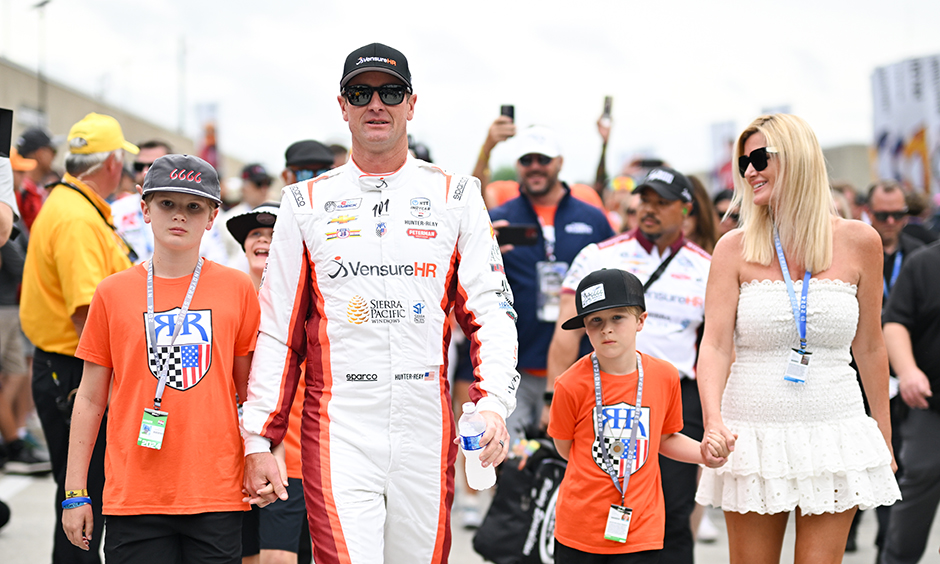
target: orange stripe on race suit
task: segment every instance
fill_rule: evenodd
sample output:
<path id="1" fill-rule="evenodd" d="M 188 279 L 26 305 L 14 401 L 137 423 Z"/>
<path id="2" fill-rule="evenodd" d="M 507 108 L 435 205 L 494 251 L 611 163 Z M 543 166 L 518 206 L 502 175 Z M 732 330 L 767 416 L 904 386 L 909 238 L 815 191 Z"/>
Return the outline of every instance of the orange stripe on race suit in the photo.
<path id="1" fill-rule="evenodd" d="M 328 409 L 332 393 L 332 380 L 330 346 L 327 330 L 327 320 L 322 294 L 317 284 L 315 265 L 307 258 L 310 268 L 311 293 L 314 301 L 311 315 L 306 324 L 306 335 L 315 334 L 317 339 L 307 339 L 307 382 L 305 408 L 301 436 L 305 498 L 311 535 L 314 545 L 315 561 L 319 564 L 349 564 L 351 560 L 342 529 L 332 491 L 330 455 L 330 421 Z"/>
<path id="2" fill-rule="evenodd" d="M 300 317 L 308 310 L 310 299 L 310 286 L 302 282 L 310 278 L 309 263 L 309 253 L 304 245 L 304 259 L 299 278 L 300 282 L 297 287 L 293 301 L 295 305 L 289 323 L 288 341 L 287 346 L 288 350 L 281 376 L 281 385 L 277 402 L 278 408 L 269 415 L 262 428 L 261 435 L 271 440 L 275 444 L 281 443 L 287 430 L 287 422 L 290 412 L 290 408 L 301 372 L 300 364 L 304 358 L 295 351 L 305 350 L 305 320 Z"/>

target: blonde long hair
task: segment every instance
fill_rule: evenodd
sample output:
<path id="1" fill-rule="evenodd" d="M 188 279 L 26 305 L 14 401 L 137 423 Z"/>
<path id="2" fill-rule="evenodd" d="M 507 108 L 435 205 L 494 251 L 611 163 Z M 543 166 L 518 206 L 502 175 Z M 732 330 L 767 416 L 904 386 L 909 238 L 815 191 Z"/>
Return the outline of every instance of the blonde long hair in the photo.
<path id="1" fill-rule="evenodd" d="M 745 141 L 757 132 L 763 134 L 767 147 L 775 147 L 778 152 L 770 157 L 777 159 L 777 174 L 770 206 L 758 206 L 753 203 L 753 190 L 734 165 L 733 169 L 735 192 L 732 206 L 739 205 L 741 223 L 743 230 L 743 257 L 745 261 L 768 265 L 776 258 L 773 235 L 775 225 L 790 262 L 795 261 L 814 273 L 828 269 L 832 262 L 832 220 L 834 209 L 824 157 L 815 134 L 803 119 L 789 114 L 763 115 L 752 122 L 740 135 L 735 146 L 735 158 L 743 155 Z"/>

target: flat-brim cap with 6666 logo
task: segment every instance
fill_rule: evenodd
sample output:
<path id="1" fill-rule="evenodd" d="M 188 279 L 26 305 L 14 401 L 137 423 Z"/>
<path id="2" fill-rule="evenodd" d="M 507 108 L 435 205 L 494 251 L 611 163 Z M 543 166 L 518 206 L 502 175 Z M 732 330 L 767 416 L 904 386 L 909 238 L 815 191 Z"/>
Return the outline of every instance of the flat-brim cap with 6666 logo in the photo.
<path id="1" fill-rule="evenodd" d="M 156 159 L 146 175 L 142 189 L 143 195 L 153 192 L 179 192 L 208 198 L 218 206 L 222 203 L 220 185 L 218 175 L 214 167 L 204 160 L 196 156 L 179 154 L 169 154 Z"/>

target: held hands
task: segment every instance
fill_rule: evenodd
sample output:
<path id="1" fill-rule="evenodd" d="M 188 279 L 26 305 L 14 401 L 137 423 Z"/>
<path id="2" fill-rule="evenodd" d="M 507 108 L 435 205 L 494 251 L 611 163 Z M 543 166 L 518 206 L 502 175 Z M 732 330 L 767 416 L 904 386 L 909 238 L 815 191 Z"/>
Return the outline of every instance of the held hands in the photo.
<path id="1" fill-rule="evenodd" d="M 288 499 L 286 488 L 287 484 L 286 471 L 282 459 L 278 460 L 273 453 L 260 452 L 247 455 L 245 459 L 245 467 L 243 492 L 246 496 L 243 501 L 263 507 L 279 499 L 284 500 Z"/>
<path id="2" fill-rule="evenodd" d="M 91 504 L 86 504 L 70 509 L 63 509 L 62 516 L 62 523 L 64 531 L 71 543 L 83 550 L 88 551 L 92 539 L 93 525 L 93 513 Z"/>
<path id="3" fill-rule="evenodd" d="M 486 422 L 486 428 L 480 440 L 480 444 L 485 445 L 481 453 L 480 458 L 483 467 L 487 467 L 491 465 L 497 466 L 505 460 L 509 453 L 510 443 L 510 438 L 503 419 L 499 414 L 488 410 L 478 411 Z M 459 437 L 454 439 L 454 444 L 459 444 Z"/>
<path id="4" fill-rule="evenodd" d="M 701 444 L 701 449 L 703 461 L 706 466 L 712 468 L 716 468 L 725 464 L 729 455 L 734 449 L 734 443 L 737 438 L 737 434 L 733 434 L 722 424 L 714 428 L 710 428 Z"/>

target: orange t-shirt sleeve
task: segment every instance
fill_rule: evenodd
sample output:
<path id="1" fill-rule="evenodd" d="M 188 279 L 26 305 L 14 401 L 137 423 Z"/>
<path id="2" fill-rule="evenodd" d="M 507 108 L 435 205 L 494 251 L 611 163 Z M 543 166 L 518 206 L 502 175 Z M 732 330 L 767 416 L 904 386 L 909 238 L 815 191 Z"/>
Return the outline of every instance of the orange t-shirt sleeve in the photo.
<path id="1" fill-rule="evenodd" d="M 657 376 L 669 379 L 668 394 L 666 398 L 667 411 L 663 423 L 661 434 L 663 435 L 680 432 L 684 426 L 682 400 L 680 379 L 677 369 L 672 365 L 665 361 L 660 361 L 664 364 L 663 369 Z"/>
<path id="2" fill-rule="evenodd" d="M 102 366 L 113 368 L 113 362 L 111 352 L 110 333 L 107 309 L 107 299 L 102 296 L 108 292 L 101 290 L 108 285 L 103 281 L 92 298 L 87 317 L 75 356 Z"/>
<path id="3" fill-rule="evenodd" d="M 552 438 L 563 440 L 574 440 L 575 426 L 578 410 L 577 399 L 564 377 L 573 369 L 570 369 L 556 379 L 554 395 L 552 400 L 548 433 Z"/>
<path id="4" fill-rule="evenodd" d="M 234 356 L 245 356 L 254 350 L 257 338 L 260 321 L 260 308 L 257 296 L 246 277 L 248 285 L 243 287 L 242 296 L 243 305 L 242 309 L 245 313 L 242 323 L 236 336 L 234 351 Z"/>

